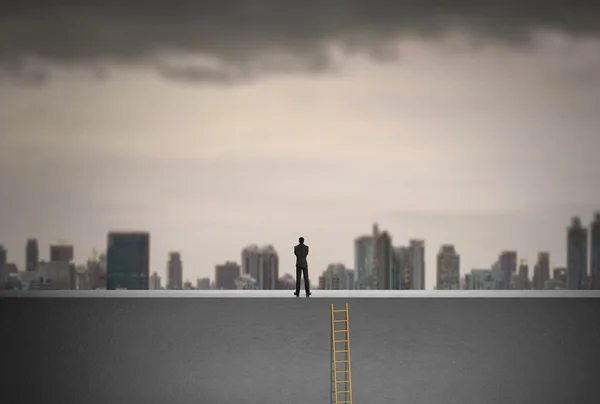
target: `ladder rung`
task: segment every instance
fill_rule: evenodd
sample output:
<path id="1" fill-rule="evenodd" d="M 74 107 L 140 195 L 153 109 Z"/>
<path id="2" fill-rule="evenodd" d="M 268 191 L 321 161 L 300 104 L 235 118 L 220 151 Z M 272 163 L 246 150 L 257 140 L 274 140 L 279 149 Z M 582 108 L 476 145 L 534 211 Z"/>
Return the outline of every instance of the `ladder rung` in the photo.
<path id="1" fill-rule="evenodd" d="M 347 319 L 342 319 L 344 320 L 334 320 L 334 322 L 347 322 Z"/>
<path id="2" fill-rule="evenodd" d="M 342 369 L 340 370 L 336 369 L 335 372 L 338 373 L 348 373 L 349 371 L 349 369 Z"/>
<path id="3" fill-rule="evenodd" d="M 333 352 L 336 353 L 350 352 L 348 351 L 350 350 L 335 350 L 335 348 Z"/>
<path id="4" fill-rule="evenodd" d="M 334 363 L 346 363 L 349 361 L 347 360 L 334 360 Z"/>
<path id="5" fill-rule="evenodd" d="M 351 403 L 351 401 L 336 401 L 336 403 Z"/>
<path id="6" fill-rule="evenodd" d="M 346 329 L 342 329 L 344 330 L 334 330 L 333 329 L 334 333 L 341 332 L 345 332 L 349 331 Z"/>
<path id="7" fill-rule="evenodd" d="M 348 342 L 348 340 L 334 340 L 333 342 L 335 343 Z"/>
<path id="8" fill-rule="evenodd" d="M 338 312 L 347 312 L 347 311 L 346 309 L 342 309 L 340 310 L 332 310 L 332 312 L 335 312 L 333 313 Z"/>
<path id="9" fill-rule="evenodd" d="M 347 380 L 337 380 L 334 382 L 339 383 L 348 383 L 351 381 Z"/>
<path id="10" fill-rule="evenodd" d="M 337 391 L 337 393 L 349 393 L 352 391 L 350 390 L 345 390 L 341 391 Z"/>

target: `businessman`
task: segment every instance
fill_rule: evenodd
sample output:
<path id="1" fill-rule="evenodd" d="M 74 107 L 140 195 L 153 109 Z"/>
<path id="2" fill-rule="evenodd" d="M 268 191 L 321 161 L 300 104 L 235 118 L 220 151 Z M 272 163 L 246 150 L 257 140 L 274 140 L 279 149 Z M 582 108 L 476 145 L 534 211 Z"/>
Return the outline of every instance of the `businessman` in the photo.
<path id="1" fill-rule="evenodd" d="M 309 247 L 304 244 L 304 238 L 300 236 L 299 240 L 299 244 L 294 247 L 294 253 L 296 257 L 296 287 L 295 296 L 299 298 L 300 291 L 301 277 L 303 273 L 305 287 L 306 297 L 309 297 L 311 295 L 310 290 L 310 284 L 308 276 L 308 269 L 307 256 L 309 252 Z"/>

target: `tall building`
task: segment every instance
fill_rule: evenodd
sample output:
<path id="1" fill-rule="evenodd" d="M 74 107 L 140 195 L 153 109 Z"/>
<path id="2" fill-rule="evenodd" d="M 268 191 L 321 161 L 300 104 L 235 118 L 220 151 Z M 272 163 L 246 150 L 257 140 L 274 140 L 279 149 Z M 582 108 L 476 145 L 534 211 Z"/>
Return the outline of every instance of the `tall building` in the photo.
<path id="1" fill-rule="evenodd" d="M 201 290 L 209 290 L 211 282 L 210 279 L 205 277 L 206 278 L 201 278 L 197 279 L 196 289 Z"/>
<path id="2" fill-rule="evenodd" d="M 107 284 L 106 288 L 109 290 L 121 289 L 136 290 L 148 290 L 149 284 L 150 239 L 150 234 L 146 232 L 110 232 L 108 236 L 107 261 Z"/>
<path id="3" fill-rule="evenodd" d="M 257 245 L 253 244 L 243 249 L 241 256 L 242 259 L 241 272 L 248 275 L 256 280 L 258 289 L 267 290 L 277 289 L 279 276 L 278 255 L 276 251 L 272 245 L 268 245 L 260 249 Z"/>
<path id="4" fill-rule="evenodd" d="M 240 275 L 241 271 L 240 266 L 234 262 L 228 261 L 224 264 L 218 265 L 215 268 L 215 289 L 222 290 L 237 290 L 236 280 Z"/>
<path id="5" fill-rule="evenodd" d="M 183 290 L 183 272 L 181 256 L 179 252 L 170 252 L 167 264 L 167 289 L 172 290 Z"/>
<path id="6" fill-rule="evenodd" d="M 267 245 L 261 249 L 260 256 L 260 267 L 258 283 L 259 289 L 264 290 L 275 290 L 278 288 L 279 274 L 279 265 L 278 254 L 272 245 Z"/>
<path id="7" fill-rule="evenodd" d="M 162 289 L 161 282 L 161 277 L 155 272 L 153 272 L 149 280 L 149 289 L 152 290 L 160 290 Z"/>
<path id="8" fill-rule="evenodd" d="M 460 286 L 460 257 L 457 253 L 453 245 L 442 245 L 437 256 L 437 280 L 436 289 L 441 290 L 458 290 Z"/>
<path id="9" fill-rule="evenodd" d="M 520 262 L 518 273 L 519 285 L 519 289 L 529 289 L 530 287 L 529 274 L 529 267 L 526 259 L 521 259 Z"/>
<path id="10" fill-rule="evenodd" d="M 349 290 L 353 289 L 353 280 L 351 275 L 344 265 L 341 263 L 336 263 L 334 264 L 330 264 L 326 270 L 322 274 L 319 278 L 319 289 L 328 290 Z"/>
<path id="11" fill-rule="evenodd" d="M 106 263 L 106 254 L 99 254 L 97 250 L 93 250 L 87 262 L 87 268 L 89 279 L 90 289 L 94 290 L 99 289 L 106 289 L 107 268 Z"/>
<path id="12" fill-rule="evenodd" d="M 537 290 L 541 290 L 545 289 L 546 281 L 550 279 L 550 254 L 547 252 L 540 252 L 538 255 L 538 259 L 534 269 L 534 272 L 532 282 L 533 289 Z"/>
<path id="13" fill-rule="evenodd" d="M 25 271 L 34 271 L 37 269 L 39 261 L 39 251 L 37 239 L 32 238 L 27 240 L 26 249 L 25 256 L 26 254 L 25 261 Z"/>
<path id="14" fill-rule="evenodd" d="M 259 279 L 260 265 L 260 249 L 257 244 L 253 244 L 248 246 L 242 250 L 241 259 L 241 270 L 242 274 L 246 274 L 257 280 Z"/>
<path id="15" fill-rule="evenodd" d="M 494 289 L 494 281 L 492 275 L 492 270 L 488 269 L 472 269 L 470 273 L 465 276 L 466 280 L 466 289 L 471 290 L 490 290 Z"/>
<path id="16" fill-rule="evenodd" d="M 357 283 L 357 289 L 367 289 L 372 287 L 373 267 L 373 253 L 374 241 L 372 236 L 362 236 L 354 240 L 354 267 L 356 271 Z"/>
<path id="17" fill-rule="evenodd" d="M 5 268 L 7 265 L 7 251 L 3 245 L 0 245 L 0 268 Z"/>
<path id="18" fill-rule="evenodd" d="M 502 278 L 500 284 L 497 288 L 504 290 L 508 289 L 511 284 L 511 275 L 517 272 L 517 253 L 514 251 L 505 251 L 500 254 L 499 259 L 500 269 L 502 273 Z"/>
<path id="19" fill-rule="evenodd" d="M 392 241 L 391 237 L 387 231 L 377 232 L 374 236 L 374 255 L 373 266 L 375 278 L 375 289 L 380 290 L 388 290 L 392 289 L 392 274 L 393 252 Z"/>
<path id="20" fill-rule="evenodd" d="M 588 248 L 587 244 L 588 240 L 587 233 L 587 229 L 583 227 L 580 218 L 574 217 L 570 226 L 567 230 L 567 289 L 584 289 L 584 286 L 587 282 L 587 269 L 588 259 L 587 254 Z"/>
<path id="21" fill-rule="evenodd" d="M 403 246 L 393 248 L 393 253 L 391 289 L 396 290 L 403 290 L 409 288 L 409 259 L 410 257 L 409 252 L 409 248 L 404 246 Z"/>
<path id="22" fill-rule="evenodd" d="M 600 290 L 600 211 L 595 213 L 595 218 L 591 225 L 591 237 L 590 244 L 591 256 L 590 271 L 591 279 L 590 288 L 596 290 Z"/>
<path id="23" fill-rule="evenodd" d="M 50 262 L 71 262 L 74 258 L 74 246 L 70 243 L 66 241 L 61 240 L 50 246 Z"/>
<path id="24" fill-rule="evenodd" d="M 410 285 L 409 289 L 418 290 L 425 290 L 426 286 L 425 279 L 425 244 L 424 240 L 411 239 L 409 243 L 409 257 Z"/>

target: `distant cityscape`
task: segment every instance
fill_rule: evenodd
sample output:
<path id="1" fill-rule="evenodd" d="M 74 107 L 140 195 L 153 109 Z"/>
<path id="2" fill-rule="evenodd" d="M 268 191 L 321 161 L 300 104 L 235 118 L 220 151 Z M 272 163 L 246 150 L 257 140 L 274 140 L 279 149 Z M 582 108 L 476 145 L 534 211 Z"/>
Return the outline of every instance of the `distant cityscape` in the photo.
<path id="1" fill-rule="evenodd" d="M 286 273 L 280 276 L 278 252 L 271 244 L 260 248 L 256 243 L 242 249 L 239 263 L 233 260 L 215 266 L 214 279 L 200 278 L 195 281 L 185 280 L 182 256 L 178 251 L 169 253 L 164 284 L 161 276 L 150 270 L 150 232 L 109 232 L 105 252 L 93 251 L 86 263 L 74 263 L 74 245 L 61 240 L 49 246 L 49 260 L 41 260 L 38 241 L 34 238 L 27 240 L 25 246 L 25 268 L 19 269 L 16 264 L 8 261 L 9 253 L 0 244 L 0 289 L 9 290 L 195 290 L 290 290 L 295 288 L 295 274 Z M 567 251 L 567 261 L 563 266 L 550 268 L 550 252 L 540 251 L 532 268 L 525 258 L 519 258 L 518 251 L 500 250 L 499 255 L 488 268 L 472 268 L 461 277 L 460 254 L 453 244 L 440 245 L 436 262 L 436 283 L 433 288 L 439 290 L 546 290 L 567 289 L 571 290 L 600 289 L 600 212 L 596 212 L 588 230 L 578 216 L 574 217 L 566 230 L 565 246 Z M 370 233 L 356 238 L 354 242 L 354 269 L 348 268 L 342 263 L 331 263 L 318 277 L 316 289 L 341 290 L 426 290 L 425 240 L 413 239 L 403 246 L 394 246 L 390 234 L 374 224 Z"/>

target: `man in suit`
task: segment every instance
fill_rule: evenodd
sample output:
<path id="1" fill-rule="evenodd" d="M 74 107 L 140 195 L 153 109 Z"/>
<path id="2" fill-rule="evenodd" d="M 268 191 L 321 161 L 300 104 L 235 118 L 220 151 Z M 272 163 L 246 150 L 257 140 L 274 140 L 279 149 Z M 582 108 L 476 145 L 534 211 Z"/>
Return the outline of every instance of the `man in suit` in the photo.
<path id="1" fill-rule="evenodd" d="M 299 244 L 294 247 L 294 253 L 296 257 L 296 287 L 295 296 L 299 297 L 300 292 L 301 276 L 304 276 L 305 289 L 306 297 L 309 297 L 311 295 L 310 290 L 310 285 L 308 275 L 308 271 L 307 256 L 309 252 L 309 247 L 304 244 L 304 238 L 300 236 L 299 240 Z"/>

